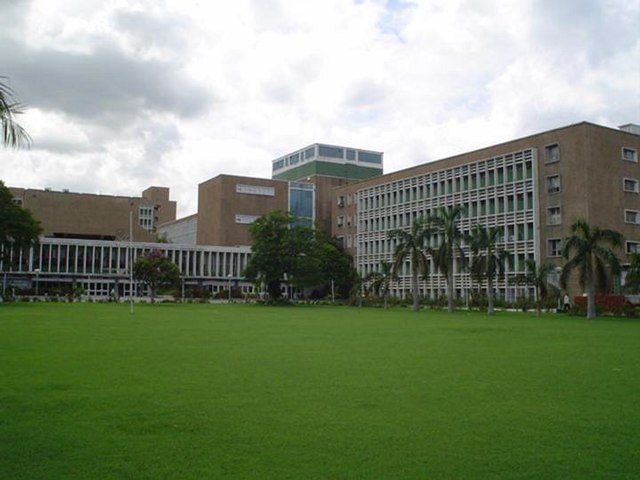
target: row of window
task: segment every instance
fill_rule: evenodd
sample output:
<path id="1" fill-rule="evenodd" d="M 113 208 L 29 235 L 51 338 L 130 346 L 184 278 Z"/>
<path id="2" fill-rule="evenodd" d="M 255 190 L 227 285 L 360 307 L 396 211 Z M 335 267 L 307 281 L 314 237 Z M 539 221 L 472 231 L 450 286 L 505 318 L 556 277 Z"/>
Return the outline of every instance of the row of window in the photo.
<path id="1" fill-rule="evenodd" d="M 560 257 L 562 254 L 562 239 L 558 238 L 547 239 L 547 257 Z M 640 242 L 636 241 L 625 241 L 625 251 L 627 254 L 634 253 L 640 253 Z"/>
<path id="2" fill-rule="evenodd" d="M 532 221 L 526 223 L 521 223 L 501 226 L 502 230 L 498 243 L 510 243 L 528 241 L 534 240 L 534 225 Z M 390 254 L 394 252 L 397 243 L 396 239 L 387 239 L 377 240 L 363 240 L 359 242 L 359 247 L 358 252 L 360 255 L 381 254 Z M 439 244 L 440 238 L 437 233 L 429 237 L 428 242 L 429 246 L 434 247 Z M 468 234 L 469 230 L 462 233 Z"/>
<path id="3" fill-rule="evenodd" d="M 360 210 L 367 210 L 419 200 L 474 190 L 532 178 L 532 168 L 529 161 L 526 166 L 522 164 L 512 165 L 506 167 L 461 177 L 447 179 L 381 194 L 360 199 Z"/>
<path id="4" fill-rule="evenodd" d="M 559 144 L 555 143 L 556 144 L 551 144 L 544 147 L 544 157 L 545 163 L 552 163 L 560 161 L 560 148 Z M 638 154 L 637 150 L 632 148 L 626 147 L 621 147 L 621 159 L 626 161 L 637 162 L 638 160 Z"/>
<path id="5" fill-rule="evenodd" d="M 533 192 L 514 194 L 483 200 L 471 201 L 461 204 L 464 208 L 462 218 L 470 218 L 481 217 L 489 215 L 519 212 L 533 209 Z M 362 219 L 359 224 L 361 232 L 376 231 L 403 227 L 408 226 L 420 216 L 428 216 L 435 212 L 433 209 L 426 208 L 422 211 L 416 211 L 387 215 L 378 216 L 368 219 Z M 337 216 L 337 226 L 342 228 L 345 224 L 345 216 Z"/>
<path id="6" fill-rule="evenodd" d="M 127 244 L 112 242 L 75 241 L 72 245 L 68 241 L 58 244 L 55 239 L 44 239 L 37 245 L 31 248 L 28 252 L 10 249 L 5 263 L 0 260 L 0 270 L 4 269 L 15 272 L 26 272 L 38 270 L 43 273 L 113 275 L 122 276 L 127 274 L 132 263 L 141 255 L 153 249 L 136 243 L 131 250 Z M 238 277 L 246 265 L 250 255 L 248 251 L 218 251 L 212 248 L 207 249 L 199 248 L 187 249 L 171 248 L 166 244 L 162 244 L 161 251 L 174 262 L 185 276 L 224 277 L 230 274 Z"/>
<path id="7" fill-rule="evenodd" d="M 382 165 L 382 154 L 373 152 L 369 152 L 325 145 L 318 145 L 317 150 L 317 156 L 320 157 L 376 164 Z M 294 166 L 300 163 L 307 161 L 316 157 L 316 147 L 314 146 L 302 151 L 296 152 L 276 160 L 272 165 L 272 169 L 274 172 L 290 166 Z"/>

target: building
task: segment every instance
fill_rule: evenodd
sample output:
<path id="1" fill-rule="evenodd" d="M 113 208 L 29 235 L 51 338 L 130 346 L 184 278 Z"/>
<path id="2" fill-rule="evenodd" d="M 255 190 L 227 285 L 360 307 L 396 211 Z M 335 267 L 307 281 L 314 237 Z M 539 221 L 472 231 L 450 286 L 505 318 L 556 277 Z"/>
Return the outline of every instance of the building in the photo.
<path id="1" fill-rule="evenodd" d="M 61 191 L 29 189 L 10 187 L 15 202 L 30 210 L 35 218 L 40 221 L 44 237 L 104 240 L 129 240 L 130 233 L 130 216 L 132 216 L 133 241 L 153 242 L 156 238 L 156 228 L 158 224 L 176 219 L 176 202 L 169 199 L 169 188 L 153 186 L 143 191 L 141 197 L 132 197 L 78 193 L 65 190 Z"/>
<path id="2" fill-rule="evenodd" d="M 333 197 L 333 189 L 339 186 L 378 176 L 383 173 L 383 153 L 374 151 L 340 146 L 321 144 L 316 143 L 278 158 L 272 161 L 272 179 L 311 183 L 315 187 L 315 195 L 314 219 L 316 225 L 328 232 L 331 232 L 331 208 Z"/>
<path id="3" fill-rule="evenodd" d="M 174 243 L 227 246 L 250 245 L 249 226 L 255 219 L 273 210 L 289 211 L 302 223 L 318 226 L 328 232 L 331 230 L 331 207 L 333 200 L 333 189 L 338 186 L 381 175 L 383 171 L 383 156 L 381 152 L 321 144 L 314 144 L 280 157 L 272 161 L 272 179 L 221 174 L 198 185 L 198 214 L 158 225 L 158 233 Z"/>
<path id="4" fill-rule="evenodd" d="M 381 261 L 391 262 L 395 245 L 388 235 L 391 229 L 408 227 L 415 219 L 432 213 L 441 206 L 463 205 L 462 231 L 468 232 L 476 224 L 499 227 L 502 231 L 501 245 L 509 254 L 506 271 L 497 282 L 497 296 L 510 300 L 531 294 L 530 287 L 517 282 L 529 259 L 560 266 L 562 243 L 574 218 L 584 218 L 591 224 L 621 232 L 625 238 L 624 251 L 619 252 L 624 263 L 627 253 L 640 252 L 640 127 L 630 124 L 614 129 L 582 122 L 383 175 L 383 153 L 316 143 L 272 161 L 273 178 L 265 179 L 221 174 L 198 185 L 198 213 L 176 220 L 176 203 L 169 200 L 169 189 L 151 186 L 138 197 L 118 197 L 11 188 L 16 202 L 30 209 L 45 229 L 40 245 L 28 252 L 10 252 L 10 258 L 0 265 L 5 285 L 37 281 L 52 284 L 80 282 L 88 292 L 103 294 L 113 288 L 126 296 L 130 257 L 151 249 L 161 249 L 181 267 L 186 283 L 217 292 L 230 282 L 250 292 L 253 288 L 240 276 L 250 253 L 249 225 L 258 217 L 273 210 L 290 211 L 308 225 L 319 225 L 343 241 L 362 277 L 379 269 Z M 445 279 L 430 266 L 430 274 L 420 284 L 423 295 L 434 297 L 445 293 Z M 456 296 L 464 299 L 477 285 L 458 261 L 455 277 Z M 401 297 L 410 294 L 409 266 L 407 262 L 398 279 L 391 284 L 392 293 Z M 130 211 L 134 220 L 133 244 L 128 241 Z M 158 235 L 172 243 L 153 243 Z M 570 293 L 580 293 L 574 282 Z"/>
<path id="5" fill-rule="evenodd" d="M 365 180 L 336 188 L 332 208 L 332 235 L 343 239 L 345 247 L 353 256 L 357 268 L 362 276 L 379 269 L 381 261 L 391 262 L 395 244 L 387 235 L 390 230 L 409 226 L 416 218 L 429 215 L 442 206 L 462 205 L 466 211 L 460 228 L 467 233 L 475 223 L 503 229 L 501 246 L 509 252 L 507 270 L 498 283 L 498 295 L 508 299 L 531 293 L 528 286 L 517 284 L 517 275 L 524 273 L 526 259 L 533 258 L 539 264 L 547 262 L 559 265 L 563 238 L 568 235 L 568 227 L 575 218 L 584 218 L 591 224 L 620 231 L 626 239 L 625 251 L 620 253 L 624 260 L 626 253 L 640 251 L 640 167 L 638 160 L 640 137 L 634 132 L 637 126 L 629 125 L 617 130 L 583 122 Z M 422 294 L 432 297 L 445 293 L 445 280 L 430 265 L 430 274 L 421 284 Z M 457 297 L 464 298 L 473 286 L 470 276 L 458 264 L 455 279 Z M 393 293 L 402 296 L 408 294 L 410 287 L 408 263 L 398 281 L 392 284 Z M 577 285 L 572 285 L 572 292 L 578 293 Z"/>
<path id="6" fill-rule="evenodd" d="M 42 237 L 38 245 L 25 252 L 11 252 L 7 260 L 0 259 L 0 270 L 2 274 L 2 295 L 12 288 L 45 291 L 53 290 L 67 292 L 74 286 L 81 287 L 86 295 L 107 298 L 111 293 L 124 297 L 141 295 L 145 293 L 141 285 L 130 282 L 130 269 L 140 255 L 153 250 L 159 250 L 180 267 L 184 287 L 208 290 L 213 293 L 233 287 L 247 293 L 253 292 L 253 286 L 242 278 L 242 272 L 246 265 L 250 254 L 250 247 L 228 247 L 185 245 L 162 243 L 95 240 Z"/>

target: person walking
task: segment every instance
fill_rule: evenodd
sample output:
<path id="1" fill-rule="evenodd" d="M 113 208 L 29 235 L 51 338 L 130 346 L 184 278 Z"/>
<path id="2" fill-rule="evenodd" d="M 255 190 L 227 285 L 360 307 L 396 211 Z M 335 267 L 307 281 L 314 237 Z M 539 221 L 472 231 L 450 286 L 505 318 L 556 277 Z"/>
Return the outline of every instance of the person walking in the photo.
<path id="1" fill-rule="evenodd" d="M 563 299 L 563 311 L 565 312 L 569 312 L 571 309 L 571 304 L 569 295 L 565 292 Z"/>

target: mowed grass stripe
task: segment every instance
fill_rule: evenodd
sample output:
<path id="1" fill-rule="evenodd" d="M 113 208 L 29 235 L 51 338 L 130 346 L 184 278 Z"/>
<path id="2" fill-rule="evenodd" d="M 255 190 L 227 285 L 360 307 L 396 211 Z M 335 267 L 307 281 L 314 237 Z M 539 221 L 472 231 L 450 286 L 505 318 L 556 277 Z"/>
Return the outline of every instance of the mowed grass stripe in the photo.
<path id="1" fill-rule="evenodd" d="M 174 305 L 138 306 L 131 316 L 126 305 L 2 305 L 0 315 L 0 478 L 19 478 L 635 478 L 640 464 L 640 323 L 622 319 L 603 319 L 589 322 L 577 317 L 500 313 L 492 319 L 481 313 L 412 312 L 402 309 L 388 311 L 340 307 L 271 308 L 245 305 Z"/>

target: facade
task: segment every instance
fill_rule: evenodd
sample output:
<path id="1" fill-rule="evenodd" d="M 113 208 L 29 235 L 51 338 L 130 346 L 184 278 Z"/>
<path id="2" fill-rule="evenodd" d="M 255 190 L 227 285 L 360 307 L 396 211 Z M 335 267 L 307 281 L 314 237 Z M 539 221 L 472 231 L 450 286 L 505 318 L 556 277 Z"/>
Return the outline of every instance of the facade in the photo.
<path id="1" fill-rule="evenodd" d="M 629 128 L 622 130 L 610 129 L 585 122 L 550 131 L 336 188 L 332 208 L 332 234 L 342 239 L 347 250 L 354 256 L 356 266 L 362 276 L 379 269 L 381 261 L 391 262 L 395 244 L 387 235 L 390 230 L 409 226 L 416 218 L 429 215 L 441 206 L 462 205 L 466 211 L 460 227 L 468 233 L 474 224 L 500 227 L 503 231 L 501 246 L 509 252 L 506 272 L 497 285 L 499 296 L 512 300 L 523 294 L 529 294 L 527 286 L 518 285 L 517 276 L 525 272 L 525 261 L 531 257 L 540 263 L 561 264 L 562 239 L 568 235 L 568 227 L 575 218 L 584 218 L 591 224 L 620 231 L 626 239 L 624 257 L 627 252 L 640 251 L 640 167 L 638 160 L 640 137 Z M 430 275 L 421 283 L 422 293 L 431 297 L 445 294 L 445 279 L 430 266 Z M 457 264 L 455 279 L 457 297 L 464 298 L 474 285 L 468 273 Z M 395 295 L 406 295 L 410 288 L 409 267 L 406 263 L 403 276 L 391 286 Z M 572 293 L 579 293 L 577 285 L 572 285 Z"/>
<path id="2" fill-rule="evenodd" d="M 246 293 L 253 292 L 253 286 L 244 280 L 241 274 L 247 263 L 250 253 L 250 247 L 221 247 L 138 242 L 131 242 L 42 237 L 38 245 L 26 252 L 12 251 L 4 261 L 0 256 L 0 270 L 2 274 L 2 294 L 13 288 L 46 291 L 53 287 L 65 292 L 72 286 L 80 286 L 87 296 L 108 297 L 112 292 L 120 297 L 144 295 L 144 290 L 140 285 L 130 283 L 130 268 L 139 256 L 151 250 L 159 250 L 180 268 L 185 288 L 197 288 L 215 293 L 230 287 L 239 288 Z"/>
<path id="3" fill-rule="evenodd" d="M 273 210 L 288 211 L 288 182 L 256 178 L 226 175 L 220 175 L 198 185 L 198 204 L 196 244 L 201 245 L 220 245 L 225 246 L 250 245 L 248 227 L 257 218 Z"/>
<path id="4" fill-rule="evenodd" d="M 164 187 L 150 187 L 143 191 L 141 197 L 132 197 L 88 194 L 75 192 L 29 189 L 10 187 L 14 198 L 14 202 L 30 210 L 36 219 L 40 221 L 44 237 L 104 240 L 129 240 L 130 224 L 130 213 L 133 218 L 132 232 L 134 241 L 154 241 L 156 237 L 156 228 L 158 224 L 176 219 L 176 202 L 169 199 L 169 189 Z"/>
<path id="5" fill-rule="evenodd" d="M 249 291 L 253 288 L 240 277 L 250 253 L 249 224 L 272 210 L 290 211 L 306 224 L 320 226 L 342 241 L 362 277 L 379 269 L 381 262 L 391 262 L 396 243 L 387 237 L 391 229 L 408 228 L 415 219 L 435 212 L 439 207 L 461 205 L 465 213 L 460 226 L 467 233 L 476 224 L 499 227 L 502 231 L 501 246 L 509 253 L 506 272 L 497 282 L 497 296 L 510 300 L 531 294 L 530 287 L 517 283 L 528 259 L 560 266 L 562 243 L 574 218 L 585 218 L 590 224 L 619 231 L 625 236 L 624 251 L 619 252 L 624 262 L 628 253 L 640 251 L 640 127 L 631 124 L 615 129 L 582 122 L 388 174 L 382 175 L 383 153 L 318 143 L 273 160 L 273 179 L 220 175 L 198 185 L 198 213 L 176 220 L 176 203 L 170 200 L 168 188 L 150 187 L 139 197 L 121 197 L 13 188 L 14 201 L 31 210 L 45 229 L 39 245 L 27 252 L 11 252 L 0 268 L 4 276 L 3 287 L 38 282 L 54 285 L 80 282 L 87 292 L 100 295 L 113 289 L 126 297 L 131 257 L 152 249 L 161 250 L 179 265 L 187 284 L 217 292 L 231 282 Z M 455 279 L 456 296 L 463 299 L 480 286 L 457 261 Z M 445 279 L 430 266 L 430 273 L 420 285 L 423 295 L 435 297 L 445 293 Z M 406 263 L 400 277 L 391 284 L 392 293 L 401 297 L 410 293 L 410 265 Z M 133 217 L 133 238 L 129 238 L 130 211 Z M 575 283 L 569 287 L 572 294 L 581 293 Z M 153 243 L 158 235 L 171 243 Z"/>
<path id="6" fill-rule="evenodd" d="M 160 238 L 172 243 L 175 243 L 187 245 L 197 245 L 198 214 L 194 214 L 183 218 L 162 224 L 157 227 L 157 233 Z"/>
<path id="7" fill-rule="evenodd" d="M 314 221 L 316 225 L 328 232 L 331 232 L 331 208 L 334 188 L 343 185 L 378 176 L 383 173 L 383 153 L 374 151 L 317 143 L 272 160 L 272 179 L 310 183 L 314 185 L 315 193 Z"/>

